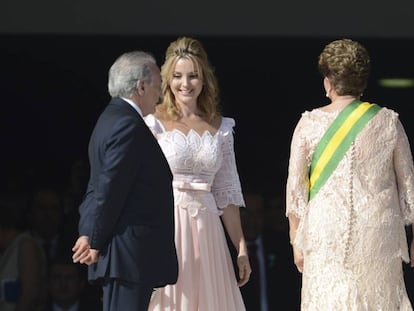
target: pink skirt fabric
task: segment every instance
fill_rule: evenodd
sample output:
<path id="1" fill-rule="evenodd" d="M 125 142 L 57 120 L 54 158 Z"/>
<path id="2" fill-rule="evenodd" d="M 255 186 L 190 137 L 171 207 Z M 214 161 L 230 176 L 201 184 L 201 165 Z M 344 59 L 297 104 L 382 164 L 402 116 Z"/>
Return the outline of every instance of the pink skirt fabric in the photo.
<path id="1" fill-rule="evenodd" d="M 191 212 L 192 208 L 175 207 L 175 238 L 179 264 L 178 283 L 154 290 L 148 311 L 166 311 L 170 310 L 181 311 L 244 311 L 245 308 L 237 281 L 220 216 L 207 208 L 199 207 L 195 213 Z"/>

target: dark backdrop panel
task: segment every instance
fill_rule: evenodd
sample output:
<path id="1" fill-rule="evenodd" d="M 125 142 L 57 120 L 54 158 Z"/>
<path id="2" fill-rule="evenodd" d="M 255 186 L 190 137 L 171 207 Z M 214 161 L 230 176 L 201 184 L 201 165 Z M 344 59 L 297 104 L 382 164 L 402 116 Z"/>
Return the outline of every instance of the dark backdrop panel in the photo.
<path id="1" fill-rule="evenodd" d="M 414 38 L 414 1 L 410 0 L 379 1 L 371 0 L 348 0 L 344 2 L 334 2 L 327 0 L 299 1 L 241 0 L 214 0 L 204 1 L 182 0 L 178 1 L 160 0 L 143 1 L 131 0 L 90 0 L 84 1 L 62 0 L 42 0 L 38 1 L 26 0 L 2 0 L 0 4 L 0 33 L 18 33 L 87 34 L 169 35 L 185 34 L 223 36 L 236 35 L 243 36 L 247 35 L 258 36 L 264 35 L 277 36 L 349 36 Z"/>
<path id="2" fill-rule="evenodd" d="M 177 36 L 51 35 L 2 35 L 0 51 L 0 82 L 3 98 L 1 118 L 2 155 L 5 168 L 47 165 L 57 174 L 77 157 L 86 155 L 89 136 L 98 115 L 109 100 L 106 87 L 108 69 L 116 57 L 123 52 L 135 49 L 143 49 L 153 52 L 161 65 L 167 45 Z M 303 111 L 325 104 L 326 100 L 321 78 L 316 67 L 317 57 L 324 45 L 333 39 L 329 37 L 309 38 L 293 38 L 274 36 L 198 36 L 209 53 L 211 62 L 215 68 L 221 89 L 223 114 L 236 118 L 235 139 L 237 158 L 242 179 L 246 183 L 254 181 L 263 182 L 269 191 L 283 191 L 286 175 L 290 139 L 295 125 Z M 414 140 L 414 126 L 411 112 L 414 89 L 387 90 L 379 87 L 376 81 L 381 77 L 391 77 L 398 74 L 408 76 L 413 73 L 414 41 L 409 39 L 362 38 L 358 38 L 370 51 L 373 67 L 371 80 L 363 99 L 396 109 L 400 114 L 411 140 Z"/>

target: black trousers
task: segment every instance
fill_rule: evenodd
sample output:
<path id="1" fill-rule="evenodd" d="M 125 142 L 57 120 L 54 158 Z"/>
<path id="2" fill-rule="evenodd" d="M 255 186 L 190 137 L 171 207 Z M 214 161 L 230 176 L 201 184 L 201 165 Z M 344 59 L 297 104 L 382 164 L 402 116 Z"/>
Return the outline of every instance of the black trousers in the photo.
<path id="1" fill-rule="evenodd" d="M 103 285 L 103 311 L 147 311 L 153 288 L 150 284 L 136 283 L 129 282 L 118 279 L 107 279 Z"/>

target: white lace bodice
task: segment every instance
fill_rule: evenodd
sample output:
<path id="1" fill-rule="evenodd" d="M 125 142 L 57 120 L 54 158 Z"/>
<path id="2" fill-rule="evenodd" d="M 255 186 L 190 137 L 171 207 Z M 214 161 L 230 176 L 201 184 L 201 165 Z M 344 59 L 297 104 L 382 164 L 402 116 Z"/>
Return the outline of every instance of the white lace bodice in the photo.
<path id="1" fill-rule="evenodd" d="M 186 134 L 176 129 L 169 131 L 165 130 L 163 124 L 151 114 L 145 117 L 145 121 L 157 139 L 168 161 L 174 176 L 174 182 L 184 184 L 201 184 L 205 191 L 213 193 L 213 197 L 207 195 L 200 199 L 203 206 L 211 209 L 220 214 L 220 209 L 224 208 L 230 204 L 234 204 L 240 206 L 244 206 L 244 200 L 242 195 L 240 182 L 235 159 L 233 129 L 235 122 L 233 118 L 222 118 L 222 122 L 218 131 L 214 135 L 207 131 L 201 135 L 192 129 Z M 189 198 L 182 197 L 191 194 L 195 195 L 195 191 L 181 191 L 181 195 L 176 195 L 176 202 L 185 201 L 190 202 Z"/>

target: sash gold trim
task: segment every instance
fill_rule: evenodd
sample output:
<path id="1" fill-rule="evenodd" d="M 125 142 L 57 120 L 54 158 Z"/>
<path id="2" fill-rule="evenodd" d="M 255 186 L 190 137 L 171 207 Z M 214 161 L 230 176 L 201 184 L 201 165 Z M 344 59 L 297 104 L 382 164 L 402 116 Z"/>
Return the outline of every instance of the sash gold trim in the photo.
<path id="1" fill-rule="evenodd" d="M 323 185 L 335 169 L 346 152 L 349 148 L 359 132 L 363 129 L 366 124 L 381 108 L 380 106 L 366 102 L 355 100 L 342 110 L 330 126 L 321 139 L 313 155 L 310 171 L 309 188 L 309 200 L 313 198 Z"/>

